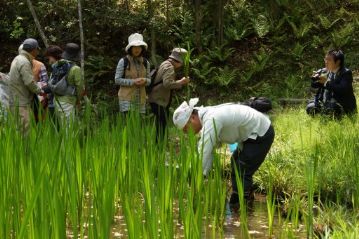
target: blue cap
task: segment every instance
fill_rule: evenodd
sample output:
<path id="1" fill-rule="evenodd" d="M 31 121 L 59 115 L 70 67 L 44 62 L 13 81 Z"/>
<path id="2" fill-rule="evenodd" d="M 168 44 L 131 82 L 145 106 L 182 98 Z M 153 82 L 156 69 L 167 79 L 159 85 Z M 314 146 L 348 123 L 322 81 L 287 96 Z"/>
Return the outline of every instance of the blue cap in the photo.
<path id="1" fill-rule="evenodd" d="M 39 45 L 36 39 L 30 38 L 26 39 L 23 43 L 23 50 L 29 51 L 33 51 L 32 50 L 37 48 L 38 49 L 39 49 Z"/>

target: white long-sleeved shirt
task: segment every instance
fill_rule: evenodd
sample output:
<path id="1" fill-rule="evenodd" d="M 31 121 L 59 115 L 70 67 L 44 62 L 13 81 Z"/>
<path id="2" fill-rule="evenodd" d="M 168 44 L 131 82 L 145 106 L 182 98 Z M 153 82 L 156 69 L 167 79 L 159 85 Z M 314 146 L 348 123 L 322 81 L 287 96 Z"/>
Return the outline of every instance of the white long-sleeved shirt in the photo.
<path id="1" fill-rule="evenodd" d="M 234 104 L 224 104 L 222 105 L 196 108 L 202 125 L 201 136 L 198 146 L 199 153 L 202 157 L 203 174 L 207 175 L 212 166 L 213 156 L 213 151 L 218 142 L 232 144 L 237 142 L 239 149 L 242 149 L 244 140 L 250 139 L 255 139 L 259 136 L 263 136 L 267 131 L 272 123 L 267 116 L 254 109 L 244 105 Z"/>

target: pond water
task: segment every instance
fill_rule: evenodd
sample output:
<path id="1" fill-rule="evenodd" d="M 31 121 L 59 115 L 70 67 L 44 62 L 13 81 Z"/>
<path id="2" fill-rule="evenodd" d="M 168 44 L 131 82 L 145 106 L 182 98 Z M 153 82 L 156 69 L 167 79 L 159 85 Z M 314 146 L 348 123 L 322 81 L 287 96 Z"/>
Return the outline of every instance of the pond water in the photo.
<path id="1" fill-rule="evenodd" d="M 253 204 L 248 211 L 248 219 L 249 238 L 265 239 L 269 238 L 268 233 L 268 214 L 265 196 L 261 195 L 256 195 L 255 200 Z M 221 238 L 232 239 L 243 238 L 241 229 L 240 218 L 240 213 L 236 210 L 232 210 L 227 204 L 226 209 L 226 214 L 223 227 L 223 233 L 219 234 L 214 237 L 212 233 L 212 225 L 208 225 L 204 228 L 202 236 L 203 239 Z M 290 238 L 301 238 L 306 238 L 305 226 L 301 224 L 296 228 L 292 228 L 290 223 L 283 226 L 284 219 L 278 217 L 277 212 L 274 218 L 273 231 L 273 235 L 271 238 Z M 127 232 L 125 220 L 123 216 L 118 215 L 115 217 L 114 226 L 112 232 L 112 238 L 127 238 Z M 176 227 L 176 238 L 184 238 L 183 225 L 177 221 L 175 221 Z M 178 208 L 176 208 L 174 213 L 178 213 Z M 289 232 L 286 232 L 287 228 Z"/>
<path id="2" fill-rule="evenodd" d="M 257 195 L 253 204 L 248 210 L 248 233 L 250 238 L 256 238 L 260 239 L 269 238 L 268 218 L 268 214 L 265 196 L 261 195 Z M 223 238 L 233 239 L 236 238 L 241 238 L 242 233 L 240 223 L 240 214 L 236 211 L 231 210 L 227 205 L 226 212 L 226 219 L 224 225 L 224 233 Z M 270 238 L 286 238 L 285 233 L 282 232 L 286 230 L 281 224 L 277 214 L 277 212 L 274 217 L 273 232 L 273 236 Z M 293 232 L 292 236 L 295 238 L 306 238 L 305 226 L 300 224 L 297 229 L 290 228 L 291 232 Z M 288 224 L 286 225 L 290 227 L 292 225 Z M 282 223 L 285 219 L 281 219 Z"/>

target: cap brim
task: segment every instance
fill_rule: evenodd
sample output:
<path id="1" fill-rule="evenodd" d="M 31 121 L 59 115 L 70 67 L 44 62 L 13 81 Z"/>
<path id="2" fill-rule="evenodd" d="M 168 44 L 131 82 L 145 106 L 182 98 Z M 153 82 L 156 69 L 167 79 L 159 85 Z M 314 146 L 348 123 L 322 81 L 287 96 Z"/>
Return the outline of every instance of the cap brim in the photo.
<path id="1" fill-rule="evenodd" d="M 183 61 L 170 55 L 169 58 L 175 60 L 175 61 L 180 63 L 183 64 Z"/>

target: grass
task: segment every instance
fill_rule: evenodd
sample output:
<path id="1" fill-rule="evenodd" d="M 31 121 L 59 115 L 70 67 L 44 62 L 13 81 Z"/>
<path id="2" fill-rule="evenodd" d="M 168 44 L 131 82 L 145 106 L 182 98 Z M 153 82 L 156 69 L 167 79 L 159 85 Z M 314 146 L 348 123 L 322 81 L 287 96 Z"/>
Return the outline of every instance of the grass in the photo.
<path id="1" fill-rule="evenodd" d="M 100 122 L 87 118 L 83 126 L 79 121 L 57 132 L 48 121 L 32 127 L 28 137 L 23 139 L 12 120 L 3 121 L 0 127 L 0 204 L 0 238 L 64 238 L 74 234 L 82 238 L 113 238 L 116 215 L 123 215 L 127 232 L 120 231 L 130 238 L 173 238 L 183 234 L 186 238 L 225 237 L 223 226 L 228 187 L 223 171 L 228 166 L 229 157 L 221 153 L 215 154 L 214 169 L 206 180 L 202 175 L 202 165 L 196 150 L 197 138 L 193 135 L 185 136 L 174 129 L 170 129 L 170 140 L 162 144 L 156 144 L 151 122 L 144 123 L 133 114 L 126 123 L 120 118 L 112 119 L 103 115 Z M 327 229 L 322 234 L 335 238 L 357 238 L 359 222 L 357 214 L 359 189 L 358 167 L 359 137 L 359 121 L 346 118 L 339 122 L 318 118 L 313 119 L 307 116 L 304 111 L 295 109 L 276 113 L 273 121 L 276 129 L 276 140 L 268 158 L 255 175 L 255 183 L 262 192 L 267 191 L 267 203 L 269 228 L 268 234 L 284 238 L 295 238 L 297 227 L 302 222 L 306 222 L 306 228 L 309 237 L 315 237 L 318 224 Z M 282 204 L 288 208 L 288 214 L 276 223 L 276 199 L 280 199 Z M 243 236 L 248 237 L 248 231 L 246 207 L 241 207 L 240 217 Z M 275 223 L 284 225 L 285 231 L 281 232 L 272 231 Z M 313 212 L 313 206 L 321 210 L 319 214 Z M 179 149 L 174 141 L 180 141 Z"/>
<path id="2" fill-rule="evenodd" d="M 355 177 L 357 170 L 357 157 L 355 154 L 359 148 L 358 140 L 359 136 L 357 133 L 359 128 L 358 120 L 346 118 L 339 122 L 328 120 L 324 118 L 317 118 L 313 119 L 305 115 L 304 110 L 293 110 L 276 115 L 274 122 L 277 134 L 274 145 L 268 158 L 260 170 L 255 179 L 260 188 L 265 188 L 268 184 L 270 175 L 269 172 L 274 175 L 273 182 L 274 190 L 279 194 L 287 193 L 306 192 L 307 187 L 305 170 L 310 160 L 315 160 L 316 168 L 316 181 L 313 186 L 315 191 L 320 193 L 320 197 L 323 199 L 333 200 L 342 203 L 351 203 L 352 200 L 356 201 L 358 177 Z"/>
<path id="3" fill-rule="evenodd" d="M 273 121 L 276 129 L 276 140 L 269 156 L 256 175 L 255 182 L 259 189 L 265 189 L 272 186 L 274 192 L 285 205 L 288 220 L 296 227 L 300 219 L 306 223 L 307 237 L 314 239 L 317 216 L 315 212 L 316 208 L 321 207 L 323 203 L 333 202 L 337 205 L 343 205 L 348 211 L 357 210 L 359 177 L 358 176 L 358 156 L 356 152 L 359 152 L 359 126 L 358 115 L 354 118 L 345 118 L 338 122 L 325 118 L 314 118 L 308 117 L 303 109 L 290 109 L 283 112 L 277 113 Z M 339 214 L 337 220 L 343 220 L 350 229 L 359 223 L 357 218 L 343 219 Z M 343 225 L 336 224 L 329 232 L 331 236 L 345 232 Z"/>

